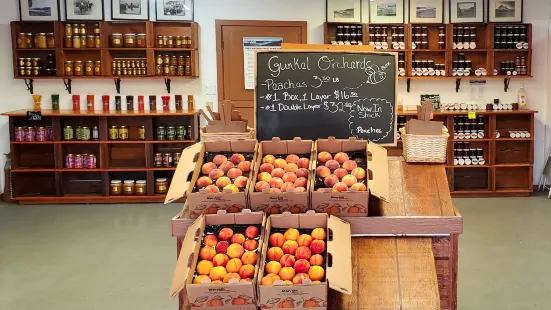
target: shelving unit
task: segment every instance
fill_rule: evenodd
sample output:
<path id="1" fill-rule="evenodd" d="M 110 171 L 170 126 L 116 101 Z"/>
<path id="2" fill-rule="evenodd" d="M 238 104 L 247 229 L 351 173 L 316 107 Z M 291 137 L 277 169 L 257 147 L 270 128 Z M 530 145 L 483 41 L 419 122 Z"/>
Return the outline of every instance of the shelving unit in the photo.
<path id="1" fill-rule="evenodd" d="M 27 119 L 27 110 L 19 110 L 1 114 L 9 117 L 10 139 L 10 149 L 12 156 L 12 198 L 22 204 L 81 203 L 153 202 L 163 202 L 165 196 L 154 193 L 155 178 L 167 178 L 170 182 L 176 168 L 172 167 L 154 168 L 154 153 L 179 153 L 184 148 L 199 140 L 200 130 L 199 113 L 194 111 L 188 112 L 125 112 L 111 111 L 79 112 L 42 110 L 42 121 L 32 121 Z M 109 196 L 109 182 L 114 179 L 147 180 L 147 196 Z M 16 142 L 14 128 L 26 126 L 52 126 L 53 141 Z M 191 126 L 191 140 L 169 141 L 155 141 L 154 136 L 156 126 L 176 126 L 178 125 Z M 93 141 L 63 140 L 63 126 L 74 126 L 77 124 L 87 126 L 99 126 L 99 140 Z M 77 154 L 92 153 L 96 155 L 97 169 L 69 169 L 65 167 L 65 156 L 69 153 Z M 108 128 L 113 125 L 122 125 L 129 126 L 129 138 L 134 140 L 108 140 Z M 138 126 L 145 126 L 146 140 L 138 140 Z"/>

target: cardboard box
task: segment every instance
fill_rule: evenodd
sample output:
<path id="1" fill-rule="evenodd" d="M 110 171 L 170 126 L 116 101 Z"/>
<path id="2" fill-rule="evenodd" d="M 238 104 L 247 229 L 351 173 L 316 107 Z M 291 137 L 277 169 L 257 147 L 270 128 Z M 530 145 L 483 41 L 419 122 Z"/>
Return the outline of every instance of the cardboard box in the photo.
<path id="1" fill-rule="evenodd" d="M 247 193 L 252 177 L 256 160 L 255 156 L 258 144 L 256 140 L 235 140 L 231 141 L 217 141 L 197 143 L 183 150 L 180 162 L 175 172 L 167 195 L 165 200 L 165 204 L 175 201 L 187 195 L 187 203 L 189 207 L 189 213 L 191 218 L 196 218 L 202 214 L 213 214 L 220 210 L 225 210 L 229 213 L 235 213 L 247 208 L 248 204 Z M 235 193 L 226 190 L 220 193 L 208 193 L 204 190 L 194 191 L 195 185 L 197 180 L 201 175 L 201 167 L 205 160 L 205 152 L 216 153 L 252 153 L 251 168 L 249 175 L 243 174 L 249 178 L 246 187 L 242 191 Z"/>
<path id="2" fill-rule="evenodd" d="M 216 214 L 204 215 L 200 215 L 188 229 L 184 239 L 175 269 L 170 290 L 170 298 L 172 299 L 178 295 L 184 288 L 189 303 L 192 309 L 200 309 L 204 307 L 215 309 L 257 309 L 257 286 L 256 284 L 261 258 L 260 252 L 258 255 L 259 258 L 255 267 L 255 275 L 252 282 L 243 282 L 220 284 L 203 283 L 201 284 L 193 284 L 192 282 L 199 256 L 199 252 L 202 247 L 202 239 L 206 226 L 211 225 L 233 225 L 237 224 L 248 225 L 254 225 L 259 224 L 264 226 L 266 219 L 264 213 L 260 212 L 253 212 L 244 209 L 241 213 L 229 214 L 224 211 L 220 211 Z M 259 249 L 263 249 L 264 231 L 261 228 L 260 233 Z"/>
<path id="3" fill-rule="evenodd" d="M 258 275 L 260 308 L 284 308 L 305 309 L 310 308 L 327 309 L 328 299 L 328 288 L 350 295 L 352 294 L 352 268 L 350 224 L 336 217 L 310 210 L 305 214 L 291 214 L 287 212 L 280 215 L 272 215 L 266 220 L 262 253 L 262 263 Z M 264 270 L 266 262 L 266 256 L 271 229 L 278 228 L 312 229 L 320 227 L 326 228 L 327 233 L 326 246 L 326 254 L 325 280 L 320 284 L 313 284 L 309 281 L 305 281 L 305 284 L 288 286 L 283 284 L 281 280 L 275 282 L 275 285 L 266 286 L 259 283 L 264 275 Z M 331 262 L 331 266 L 327 266 L 327 262 Z M 327 259 L 328 255 L 332 259 Z"/>
<path id="4" fill-rule="evenodd" d="M 337 214 L 343 216 L 367 216 L 368 212 L 368 205 L 370 193 L 388 202 L 389 189 L 388 188 L 389 181 L 388 176 L 388 159 L 386 149 L 376 144 L 354 138 L 350 138 L 346 140 L 331 137 L 328 139 L 321 139 L 316 141 L 315 148 L 315 156 L 311 163 L 313 177 L 311 183 L 311 205 L 312 209 L 319 213 Z M 322 151 L 328 152 L 334 155 L 339 152 L 343 152 L 358 151 L 367 154 L 371 153 L 371 157 L 367 160 L 366 175 L 367 175 L 366 182 L 367 191 L 359 192 L 350 189 L 346 192 L 334 192 L 330 189 L 326 189 L 322 191 L 316 191 L 315 184 L 317 176 L 316 171 L 318 165 L 317 156 Z"/>
<path id="5" fill-rule="evenodd" d="M 282 141 L 278 138 L 273 138 L 272 141 L 263 141 L 259 143 L 257 154 L 254 174 L 249 189 L 250 206 L 252 211 L 262 211 L 268 214 L 280 214 L 286 211 L 293 213 L 303 213 L 307 211 L 310 205 L 309 200 L 311 172 L 308 175 L 307 192 L 295 192 L 273 193 L 255 192 L 255 186 L 264 155 L 274 155 L 277 159 L 279 154 L 284 158 L 290 154 L 295 154 L 301 157 L 309 157 L 311 166 L 314 146 L 313 140 L 302 140 L 298 137 L 293 140 L 284 140 Z"/>

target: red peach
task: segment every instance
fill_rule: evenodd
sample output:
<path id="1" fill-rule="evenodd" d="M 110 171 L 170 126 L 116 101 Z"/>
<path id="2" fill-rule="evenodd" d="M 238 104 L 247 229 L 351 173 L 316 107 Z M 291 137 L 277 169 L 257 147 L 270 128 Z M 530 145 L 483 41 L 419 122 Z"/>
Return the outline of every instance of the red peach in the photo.
<path id="1" fill-rule="evenodd" d="M 222 280 L 227 273 L 226 269 L 222 266 L 217 266 L 212 268 L 209 274 L 210 279 L 213 281 Z"/>
<path id="2" fill-rule="evenodd" d="M 366 191 L 367 189 L 366 185 L 361 183 L 357 183 L 353 184 L 350 188 L 351 188 L 359 192 L 360 191 Z"/>
<path id="3" fill-rule="evenodd" d="M 193 284 L 200 284 L 204 281 L 211 278 L 208 277 L 208 275 L 199 275 L 195 277 L 193 281 Z"/>
<path id="4" fill-rule="evenodd" d="M 244 243 L 246 239 L 244 235 L 239 233 L 238 234 L 234 234 L 231 239 L 231 243 L 243 244 Z"/>
<path id="5" fill-rule="evenodd" d="M 310 235 L 306 234 L 301 234 L 297 239 L 297 244 L 301 247 L 303 246 L 308 247 L 311 243 L 313 239 Z"/>
<path id="6" fill-rule="evenodd" d="M 216 246 L 218 242 L 218 238 L 214 235 L 210 234 L 205 236 L 203 242 L 205 246 L 215 247 Z"/>
<path id="7" fill-rule="evenodd" d="M 268 183 L 264 181 L 260 181 L 255 184 L 255 191 L 257 192 L 261 192 L 265 189 L 269 189 L 270 187 Z"/>
<path id="8" fill-rule="evenodd" d="M 294 183 L 289 182 L 285 182 L 281 187 L 281 191 L 283 192 L 292 191 L 295 187 Z"/>
<path id="9" fill-rule="evenodd" d="M 202 260 L 206 260 L 211 261 L 216 254 L 217 252 L 214 248 L 210 247 L 205 247 L 200 250 L 200 257 Z"/>
<path id="10" fill-rule="evenodd" d="M 243 154 L 241 154 L 235 153 L 237 154 L 233 154 L 230 158 L 230 161 L 236 165 L 246 160 Z"/>
<path id="11" fill-rule="evenodd" d="M 291 172 L 286 172 L 282 178 L 284 182 L 289 182 L 294 183 L 296 181 L 297 177 L 295 173 Z"/>
<path id="12" fill-rule="evenodd" d="M 214 185 L 209 185 L 204 189 L 209 193 L 219 193 L 220 191 L 219 187 L 218 187 Z"/>
<path id="13" fill-rule="evenodd" d="M 233 258 L 228 261 L 226 265 L 226 270 L 231 273 L 235 273 L 239 272 L 240 269 L 243 264 L 240 258 Z"/>
<path id="14" fill-rule="evenodd" d="M 303 168 L 307 169 L 309 168 L 310 160 L 307 158 L 300 158 L 297 163 L 297 165 L 299 168 Z"/>
<path id="15" fill-rule="evenodd" d="M 229 240 L 233 235 L 233 230 L 230 228 L 225 227 L 227 228 L 222 228 L 219 232 L 218 236 L 220 240 L 225 241 Z"/>
<path id="16" fill-rule="evenodd" d="M 332 187 L 339 182 L 339 178 L 336 175 L 332 174 L 328 176 L 324 179 L 324 184 L 328 187 Z"/>
<path id="17" fill-rule="evenodd" d="M 239 274 L 241 277 L 242 278 L 254 278 L 255 268 L 254 266 L 250 264 L 247 264 L 242 266 L 239 272 Z"/>
<path id="18" fill-rule="evenodd" d="M 223 283 L 227 283 L 232 279 L 242 280 L 238 273 L 228 273 L 224 276 L 223 281 Z"/>
<path id="19" fill-rule="evenodd" d="M 245 233 L 246 237 L 252 239 L 256 238 L 259 234 L 259 229 L 255 226 L 250 226 L 246 228 Z"/>
<path id="20" fill-rule="evenodd" d="M 282 281 L 283 280 L 291 280 L 294 278 L 295 274 L 295 270 L 291 267 L 283 267 L 279 272 L 278 274 Z"/>
<path id="21" fill-rule="evenodd" d="M 365 179 L 366 175 L 366 171 L 362 168 L 358 167 L 356 168 L 355 168 L 351 171 L 351 175 L 355 176 L 358 180 L 360 180 Z"/>
<path id="22" fill-rule="evenodd" d="M 265 267 L 265 271 L 268 273 L 271 273 L 278 274 L 282 267 L 280 263 L 276 261 L 271 261 L 267 263 Z"/>
<path id="23" fill-rule="evenodd" d="M 282 279 L 276 274 L 269 274 L 264 277 L 263 277 L 261 281 L 261 285 L 273 285 L 274 282 Z"/>
<path id="24" fill-rule="evenodd" d="M 269 193 L 280 193 L 282 192 L 281 189 L 277 188 L 270 188 Z"/>
<path id="25" fill-rule="evenodd" d="M 272 178 L 269 182 L 271 188 L 281 188 L 284 182 L 283 181 L 281 178 Z"/>
<path id="26" fill-rule="evenodd" d="M 246 279 L 241 279 L 239 282 L 245 283 L 250 282 L 252 282 L 252 279 L 248 278 L 244 278 Z"/>
<path id="27" fill-rule="evenodd" d="M 318 161 L 321 161 L 319 162 L 324 163 L 332 159 L 332 155 L 330 153 L 326 152 L 320 152 L 317 157 Z"/>
<path id="28" fill-rule="evenodd" d="M 340 179 L 341 179 L 348 174 L 348 171 L 347 170 L 342 168 L 339 168 L 334 171 L 334 175 L 335 175 Z"/>
<path id="29" fill-rule="evenodd" d="M 230 258 L 241 258 L 244 252 L 244 248 L 239 244 L 232 244 L 228 247 L 227 254 Z"/>
<path id="30" fill-rule="evenodd" d="M 284 235 L 280 233 L 273 233 L 269 238 L 269 240 L 270 246 L 275 247 L 282 247 L 286 239 Z"/>
<path id="31" fill-rule="evenodd" d="M 284 168 L 285 172 L 291 172 L 296 173 L 299 169 L 299 167 L 294 163 L 290 163 Z"/>
<path id="32" fill-rule="evenodd" d="M 266 172 L 270 173 L 274 170 L 274 166 L 272 164 L 268 163 L 263 163 L 265 164 L 261 164 L 261 167 L 260 165 L 259 171 L 264 172 Z"/>
<path id="33" fill-rule="evenodd" d="M 248 178 L 244 176 L 238 176 L 234 181 L 234 185 L 235 185 L 240 188 L 244 188 L 247 184 L 248 180 Z"/>
<path id="34" fill-rule="evenodd" d="M 286 157 L 286 162 L 289 163 L 293 163 L 297 164 L 299 160 L 299 157 L 298 156 L 294 154 L 291 154 Z"/>
<path id="35" fill-rule="evenodd" d="M 224 187 L 224 189 L 228 189 L 232 192 L 235 193 L 239 192 L 239 188 L 235 185 L 233 184 L 229 184 Z"/>
<path id="36" fill-rule="evenodd" d="M 307 178 L 303 177 L 298 177 L 300 178 L 297 178 L 294 182 L 295 187 L 306 187 L 307 185 Z"/>
<path id="37" fill-rule="evenodd" d="M 303 282 L 303 280 L 308 280 L 310 279 L 308 275 L 305 273 L 300 273 L 296 274 L 292 281 L 294 285 L 295 284 L 302 284 Z"/>
<path id="38" fill-rule="evenodd" d="M 238 169 L 239 169 L 244 172 L 249 172 L 251 167 L 251 162 L 247 161 L 243 161 L 238 164 Z"/>
<path id="39" fill-rule="evenodd" d="M 230 243 L 226 241 L 220 241 L 216 246 L 216 251 L 217 253 L 221 253 L 223 254 L 227 253 L 227 248 L 229 247 Z"/>
<path id="40" fill-rule="evenodd" d="M 348 186 L 349 187 L 357 183 L 357 178 L 351 175 L 347 175 L 342 178 L 342 182 Z"/>
<path id="41" fill-rule="evenodd" d="M 296 258 L 299 259 L 309 259 L 312 255 L 312 253 L 308 246 L 301 246 L 299 247 L 298 247 L 295 253 Z"/>
<path id="42" fill-rule="evenodd" d="M 310 249 L 312 253 L 316 254 L 320 254 L 324 252 L 325 250 L 325 242 L 322 240 L 313 240 L 310 246 Z"/>
<path id="43" fill-rule="evenodd" d="M 286 239 L 287 240 L 291 240 L 296 241 L 298 238 L 300 234 L 298 230 L 294 228 L 289 228 L 285 231 L 284 236 Z"/>
<path id="44" fill-rule="evenodd" d="M 272 177 L 271 177 L 270 173 L 266 172 L 263 172 L 259 174 L 258 173 L 257 180 L 260 181 L 270 182 L 270 181 Z"/>
<path id="45" fill-rule="evenodd" d="M 319 266 L 313 266 L 309 269 L 308 274 L 308 275 L 312 281 L 320 281 L 323 279 L 324 275 L 325 272 L 323 268 Z"/>
<path id="46" fill-rule="evenodd" d="M 219 166 L 219 169 L 225 172 L 228 172 L 230 169 L 235 167 L 235 166 L 231 161 L 227 161 L 223 163 Z"/>
<path id="47" fill-rule="evenodd" d="M 347 185 L 345 183 L 339 182 L 333 186 L 333 190 L 339 192 L 346 192 L 348 189 Z"/>
<path id="48" fill-rule="evenodd" d="M 212 180 L 215 180 L 219 178 L 224 176 L 224 171 L 223 171 L 219 169 L 214 169 L 210 171 L 209 176 Z"/>
<path id="49" fill-rule="evenodd" d="M 212 262 L 207 260 L 203 260 L 198 263 L 196 268 L 197 274 L 202 275 L 208 275 L 211 271 L 213 267 L 214 267 Z"/>
<path id="50" fill-rule="evenodd" d="M 308 260 L 304 259 L 299 259 L 295 262 L 294 267 L 295 271 L 298 273 L 307 273 L 310 267 Z"/>
<path id="51" fill-rule="evenodd" d="M 306 192 L 306 188 L 304 187 L 296 187 L 294 190 L 294 192 Z"/>
<path id="52" fill-rule="evenodd" d="M 203 163 L 201 170 L 203 175 L 207 175 L 211 172 L 210 171 L 217 168 L 216 164 L 215 164 L 212 162 L 208 162 L 204 164 Z"/>
<path id="53" fill-rule="evenodd" d="M 256 263 L 258 258 L 257 253 L 252 251 L 247 251 L 249 252 L 245 252 L 241 258 L 241 260 L 244 265 L 248 264 L 255 265 Z M 250 239 L 249 241 L 251 241 Z"/>
<path id="54" fill-rule="evenodd" d="M 276 158 L 272 155 L 268 155 L 264 156 L 264 157 L 262 161 L 262 163 L 268 163 L 273 164 L 275 162 Z"/>
<path id="55" fill-rule="evenodd" d="M 319 254 L 315 254 L 314 256 L 313 254 L 309 261 L 310 265 L 315 266 L 322 266 L 324 262 L 323 256 L 322 256 Z"/>
<path id="56" fill-rule="evenodd" d="M 208 177 L 201 177 L 197 179 L 196 185 L 199 187 L 205 187 L 212 184 L 212 180 Z"/>
<path id="57" fill-rule="evenodd" d="M 285 170 L 281 168 L 276 168 L 271 171 L 271 176 L 273 177 L 277 177 L 282 178 L 284 176 L 285 172 Z"/>
<path id="58" fill-rule="evenodd" d="M 324 228 L 316 228 L 312 231 L 311 235 L 314 240 L 325 240 L 326 236 L 326 232 Z"/>
<path id="59" fill-rule="evenodd" d="M 308 178 L 309 174 L 309 173 L 308 169 L 304 168 L 300 168 L 296 173 L 297 177 L 299 178 L 301 177 Z"/>
<path id="60" fill-rule="evenodd" d="M 344 152 L 340 152 L 335 155 L 334 159 L 341 164 L 348 160 L 349 160 L 349 156 L 345 153 Z"/>
<path id="61" fill-rule="evenodd" d="M 325 166 L 331 170 L 339 169 L 340 165 L 337 161 L 333 160 L 330 160 L 325 163 Z"/>
<path id="62" fill-rule="evenodd" d="M 282 267 L 290 267 L 294 266 L 295 261 L 295 257 L 293 255 L 289 254 L 284 254 L 279 261 Z"/>
<path id="63" fill-rule="evenodd" d="M 222 187 L 224 187 L 232 183 L 230 179 L 231 178 L 225 177 L 221 177 L 216 180 L 216 186 L 224 188 Z"/>
<path id="64" fill-rule="evenodd" d="M 287 162 L 283 159 L 279 158 L 275 160 L 274 165 L 275 168 L 283 168 L 283 169 L 287 166 Z"/>
<path id="65" fill-rule="evenodd" d="M 242 171 L 240 169 L 236 168 L 232 168 L 228 170 L 227 175 L 230 179 L 234 179 L 240 176 L 242 176 Z"/>
<path id="66" fill-rule="evenodd" d="M 243 246 L 245 250 L 252 251 L 256 250 L 258 247 L 258 241 L 257 241 L 253 239 L 249 239 L 251 240 L 246 240 Z"/>
<path id="67" fill-rule="evenodd" d="M 343 163 L 343 168 L 349 171 L 351 171 L 356 168 L 357 168 L 357 163 L 353 160 L 348 160 Z"/>
<path id="68" fill-rule="evenodd" d="M 298 248 L 298 243 L 297 245 L 296 241 L 291 240 L 287 240 L 283 245 L 282 248 L 283 252 L 287 254 L 293 254 L 295 253 L 297 248 Z"/>
<path id="69" fill-rule="evenodd" d="M 227 157 L 223 155 L 219 155 L 221 154 L 217 155 L 216 155 L 213 160 L 214 164 L 218 165 L 218 166 L 227 161 Z"/>
<path id="70" fill-rule="evenodd" d="M 270 261 L 279 261 L 284 255 L 283 250 L 279 247 L 271 247 L 267 252 L 267 256 Z"/>
<path id="71" fill-rule="evenodd" d="M 221 266 L 225 267 L 228 261 L 229 261 L 229 257 L 225 254 L 222 254 L 220 253 L 215 255 L 212 261 L 214 266 Z"/>
<path id="72" fill-rule="evenodd" d="M 317 175 L 322 178 L 324 178 L 331 174 L 331 171 L 325 166 L 319 166 L 316 170 Z"/>

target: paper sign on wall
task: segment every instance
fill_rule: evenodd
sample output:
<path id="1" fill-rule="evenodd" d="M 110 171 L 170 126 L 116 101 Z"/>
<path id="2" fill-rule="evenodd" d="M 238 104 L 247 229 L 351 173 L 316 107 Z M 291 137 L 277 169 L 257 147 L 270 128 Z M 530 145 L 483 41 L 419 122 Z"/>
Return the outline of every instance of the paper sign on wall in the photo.
<path id="1" fill-rule="evenodd" d="M 245 88 L 250 90 L 254 89 L 255 83 L 255 50 L 280 50 L 283 39 L 281 38 L 255 37 L 243 37 L 244 59 L 244 66 Z"/>

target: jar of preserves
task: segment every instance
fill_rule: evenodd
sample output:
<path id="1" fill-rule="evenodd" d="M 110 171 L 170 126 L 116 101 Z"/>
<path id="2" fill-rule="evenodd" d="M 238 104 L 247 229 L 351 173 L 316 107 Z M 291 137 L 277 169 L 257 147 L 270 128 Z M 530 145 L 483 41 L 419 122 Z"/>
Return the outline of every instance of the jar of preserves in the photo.
<path id="1" fill-rule="evenodd" d="M 27 48 L 26 34 L 24 33 L 18 33 L 17 38 L 17 48 L 22 49 Z"/>
<path id="2" fill-rule="evenodd" d="M 123 38 L 122 34 L 118 33 L 113 33 L 111 36 L 111 47 L 116 48 L 121 48 L 123 45 Z"/>
<path id="3" fill-rule="evenodd" d="M 74 72 L 73 61 L 65 61 L 65 76 L 73 76 Z"/>
<path id="4" fill-rule="evenodd" d="M 147 182 L 144 180 L 137 180 L 135 186 L 135 194 L 138 196 L 143 196 L 147 195 Z"/>
<path id="5" fill-rule="evenodd" d="M 124 47 L 129 48 L 136 48 L 137 45 L 136 40 L 136 35 L 134 34 L 125 34 L 124 37 Z"/>
<path id="6" fill-rule="evenodd" d="M 26 74 L 26 72 L 25 67 L 20 67 L 19 70 L 19 75 L 21 76 L 25 76 Z"/>
<path id="7" fill-rule="evenodd" d="M 147 46 L 146 39 L 146 34 L 138 34 L 136 38 L 136 46 L 139 48 L 145 48 Z"/>
<path id="8" fill-rule="evenodd" d="M 29 67 L 32 66 L 32 58 L 25 58 L 25 67 Z"/>
<path id="9" fill-rule="evenodd" d="M 157 168 L 161 168 L 162 166 L 162 153 L 155 153 L 154 158 L 154 167 Z"/>
<path id="10" fill-rule="evenodd" d="M 31 66 L 36 67 L 40 66 L 41 62 L 40 58 L 32 58 L 31 61 Z"/>
<path id="11" fill-rule="evenodd" d="M 146 139 L 145 135 L 146 131 L 145 126 L 140 126 L 139 131 L 139 138 L 140 140 L 144 140 Z"/>
<path id="12" fill-rule="evenodd" d="M 72 48 L 73 46 L 73 41 L 72 36 L 65 36 L 64 44 L 65 48 Z"/>
<path id="13" fill-rule="evenodd" d="M 172 153 L 164 153 L 163 156 L 163 167 L 168 168 L 172 167 L 173 158 L 172 157 Z"/>
<path id="14" fill-rule="evenodd" d="M 73 43 L 71 44 L 73 44 L 73 48 L 81 48 L 81 41 L 80 36 L 76 35 L 78 36 L 73 36 L 72 39 Z"/>
<path id="15" fill-rule="evenodd" d="M 48 33 L 47 36 L 47 48 L 55 48 L 55 40 L 54 33 Z"/>
<path id="16" fill-rule="evenodd" d="M 85 35 L 81 35 L 83 36 L 80 36 L 81 40 L 81 48 L 85 48 L 89 46 L 88 45 L 87 42 L 88 44 L 87 37 Z"/>
<path id="17" fill-rule="evenodd" d="M 134 180 L 125 180 L 123 186 L 123 194 L 128 196 L 130 195 L 134 195 L 135 191 L 135 184 Z"/>
<path id="18" fill-rule="evenodd" d="M 101 46 L 101 39 L 99 35 L 96 35 L 94 38 L 94 44 L 95 48 L 100 48 Z"/>
<path id="19" fill-rule="evenodd" d="M 173 48 L 174 46 L 174 37 L 172 36 L 168 36 L 167 45 L 166 47 L 169 48 Z"/>
<path id="20" fill-rule="evenodd" d="M 185 76 L 190 76 L 192 75 L 191 70 L 191 66 L 185 66 Z"/>
<path id="21" fill-rule="evenodd" d="M 80 35 L 85 36 L 87 34 L 86 30 L 86 26 L 85 24 L 80 24 L 79 29 L 79 31 Z"/>
<path id="22" fill-rule="evenodd" d="M 183 65 L 179 65 L 177 69 L 177 75 L 180 76 L 184 76 L 185 74 L 184 66 Z"/>
<path id="23" fill-rule="evenodd" d="M 116 196 L 121 195 L 122 191 L 122 181 L 120 180 L 112 180 L 110 183 L 110 195 Z"/>
<path id="24" fill-rule="evenodd" d="M 167 140 L 175 140 L 176 138 L 176 130 L 174 126 L 168 126 L 166 132 L 166 136 Z"/>
<path id="25" fill-rule="evenodd" d="M 117 140 L 119 135 L 119 130 L 117 126 L 111 126 L 109 130 L 109 139 L 112 140 Z"/>
<path id="26" fill-rule="evenodd" d="M 163 64 L 166 65 L 170 65 L 170 56 L 168 55 L 164 55 L 163 60 Z"/>
<path id="27" fill-rule="evenodd" d="M 165 46 L 164 43 L 163 36 L 158 36 L 157 39 L 157 47 L 162 48 L 166 47 Z"/>
<path id="28" fill-rule="evenodd" d="M 42 68 L 40 67 L 32 67 L 32 75 L 35 76 L 39 76 L 42 70 Z"/>
<path id="29" fill-rule="evenodd" d="M 75 61 L 74 66 L 74 75 L 77 76 L 82 76 L 84 72 L 84 65 L 82 61 Z"/>
<path id="30" fill-rule="evenodd" d="M 185 59 L 184 65 L 187 66 L 191 66 L 191 60 L 190 56 L 186 56 Z"/>
<path id="31" fill-rule="evenodd" d="M 168 36 L 164 36 L 162 37 L 163 41 L 163 47 L 165 48 L 169 46 L 167 46 L 168 44 Z"/>
<path id="32" fill-rule="evenodd" d="M 95 61 L 94 64 L 94 75 L 97 76 L 101 76 L 102 74 L 101 65 L 101 61 Z"/>
<path id="33" fill-rule="evenodd" d="M 178 59 L 177 65 L 180 66 L 181 66 L 185 65 L 184 56 L 179 56 Z"/>
<path id="34" fill-rule="evenodd" d="M 35 47 L 38 48 L 43 49 L 47 48 L 47 40 L 46 33 L 38 33 L 35 37 Z"/>
<path id="35" fill-rule="evenodd" d="M 94 35 L 98 35 L 99 37 L 100 33 L 100 28 L 99 24 L 95 24 L 94 27 Z"/>
<path id="36" fill-rule="evenodd" d="M 183 41 L 182 36 L 177 36 L 176 35 L 175 40 L 174 46 L 177 48 L 181 48 L 183 43 Z"/>
<path id="37" fill-rule="evenodd" d="M 172 56 L 170 61 L 170 65 L 177 66 L 178 64 L 178 60 L 177 56 Z"/>
<path id="38" fill-rule="evenodd" d="M 94 74 L 94 65 L 93 61 L 86 61 L 85 68 L 85 75 L 88 76 L 93 76 Z"/>
<path id="39" fill-rule="evenodd" d="M 25 38 L 25 43 L 26 47 L 24 48 L 33 48 L 33 34 L 31 33 L 26 33 Z"/>
<path id="40" fill-rule="evenodd" d="M 128 128 L 125 126 L 120 126 L 118 132 L 118 138 L 121 140 L 127 140 L 128 138 L 128 133 L 129 135 Z"/>
<path id="41" fill-rule="evenodd" d="M 32 74 L 32 67 L 25 67 L 25 75 L 27 76 L 31 76 Z"/>
<path id="42" fill-rule="evenodd" d="M 166 130 L 164 126 L 158 126 L 156 132 L 156 140 L 157 140 L 161 141 L 166 140 Z"/>
<path id="43" fill-rule="evenodd" d="M 73 32 L 71 33 L 74 35 L 79 35 L 80 33 L 79 25 L 77 24 L 73 24 L 72 27 Z"/>
<path id="44" fill-rule="evenodd" d="M 155 188 L 155 192 L 158 194 L 166 194 L 168 190 L 168 182 L 166 178 L 158 178 L 157 180 L 156 178 Z"/>
<path id="45" fill-rule="evenodd" d="M 24 67 L 25 65 L 25 58 L 18 58 L 18 67 Z"/>
<path id="46" fill-rule="evenodd" d="M 88 35 L 87 38 L 87 42 L 86 46 L 91 48 L 95 47 L 96 43 L 95 45 L 95 36 L 93 35 Z"/>
<path id="47" fill-rule="evenodd" d="M 65 36 L 72 36 L 73 32 L 72 33 L 72 28 L 71 24 L 65 24 L 65 28 L 64 26 L 65 32 Z"/>

